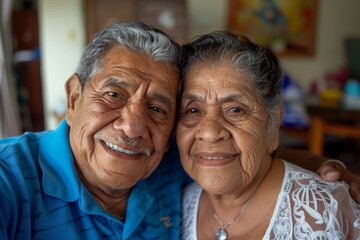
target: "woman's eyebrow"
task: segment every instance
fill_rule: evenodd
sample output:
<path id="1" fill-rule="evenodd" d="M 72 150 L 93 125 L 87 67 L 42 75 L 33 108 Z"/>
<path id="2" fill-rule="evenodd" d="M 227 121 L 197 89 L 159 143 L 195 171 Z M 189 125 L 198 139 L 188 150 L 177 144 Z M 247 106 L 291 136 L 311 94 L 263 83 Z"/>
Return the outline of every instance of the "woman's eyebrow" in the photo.
<path id="1" fill-rule="evenodd" d="M 237 93 L 235 94 L 227 95 L 223 97 L 220 97 L 219 100 L 220 103 L 228 102 L 233 101 L 242 101 L 246 100 L 247 101 L 252 100 L 248 95 L 244 94 Z"/>
<path id="2" fill-rule="evenodd" d="M 189 92 L 185 92 L 181 97 L 181 100 L 186 99 L 184 100 L 190 101 L 194 101 L 205 102 L 205 99 L 201 96 L 200 95 Z"/>
<path id="3" fill-rule="evenodd" d="M 253 99 L 246 94 L 240 93 L 236 93 L 234 94 L 228 95 L 219 98 L 219 102 L 221 103 L 233 101 L 248 101 Z M 182 96 L 181 99 L 185 99 L 189 101 L 195 101 L 204 102 L 206 101 L 205 98 L 197 94 L 189 92 L 185 92 Z"/>

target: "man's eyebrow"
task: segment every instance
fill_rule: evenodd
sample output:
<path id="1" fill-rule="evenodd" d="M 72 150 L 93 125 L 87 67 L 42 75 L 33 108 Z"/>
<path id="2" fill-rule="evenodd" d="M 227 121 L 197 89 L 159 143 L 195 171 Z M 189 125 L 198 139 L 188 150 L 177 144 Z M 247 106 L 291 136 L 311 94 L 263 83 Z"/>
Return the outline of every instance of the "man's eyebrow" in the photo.
<path id="1" fill-rule="evenodd" d="M 153 94 L 153 98 L 157 99 L 158 100 L 164 104 L 167 108 L 168 109 L 172 110 L 173 100 L 169 97 L 163 94 L 157 92 Z M 113 86 L 118 86 L 124 88 L 132 86 L 130 85 L 132 84 L 126 81 L 120 81 L 119 79 L 115 78 L 111 78 L 105 83 L 104 87 Z"/>
<path id="2" fill-rule="evenodd" d="M 172 105 L 173 101 L 170 97 L 169 97 L 163 94 L 157 92 L 156 94 L 155 92 L 153 97 L 161 102 L 166 105 L 167 109 L 171 110 L 170 111 L 174 110 L 172 109 L 173 103 Z"/>
<path id="3" fill-rule="evenodd" d="M 106 82 L 104 85 L 104 87 L 112 86 L 127 87 L 131 86 L 128 82 L 122 81 L 118 80 L 120 79 L 114 78 L 113 77 L 111 78 L 107 81 Z"/>

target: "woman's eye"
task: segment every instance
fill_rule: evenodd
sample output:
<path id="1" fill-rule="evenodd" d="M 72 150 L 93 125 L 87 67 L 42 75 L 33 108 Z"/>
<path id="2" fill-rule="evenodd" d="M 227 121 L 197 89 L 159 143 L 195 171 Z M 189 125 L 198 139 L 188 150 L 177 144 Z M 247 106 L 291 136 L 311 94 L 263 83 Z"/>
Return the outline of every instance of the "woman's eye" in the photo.
<path id="1" fill-rule="evenodd" d="M 199 111 L 198 109 L 194 108 L 190 108 L 186 110 L 185 113 L 191 114 L 196 113 L 200 112 Z"/>
<path id="2" fill-rule="evenodd" d="M 239 113 L 244 112 L 244 109 L 240 107 L 231 107 L 229 110 L 230 112 L 235 113 Z"/>

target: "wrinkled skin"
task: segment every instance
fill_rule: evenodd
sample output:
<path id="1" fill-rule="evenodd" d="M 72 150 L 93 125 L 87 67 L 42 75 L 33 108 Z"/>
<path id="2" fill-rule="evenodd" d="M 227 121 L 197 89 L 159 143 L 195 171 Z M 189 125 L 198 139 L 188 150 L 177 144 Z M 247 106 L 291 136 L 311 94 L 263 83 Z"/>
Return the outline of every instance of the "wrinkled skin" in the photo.
<path id="1" fill-rule="evenodd" d="M 231 194 L 240 195 L 246 190 L 250 190 L 252 185 L 256 185 L 261 181 L 271 165 L 271 155 L 266 152 L 276 148 L 278 144 L 278 136 L 275 132 L 271 137 L 268 131 L 266 110 L 256 95 L 254 89 L 245 76 L 237 73 L 230 63 L 217 63 L 216 68 L 210 65 L 198 64 L 192 67 L 184 82 L 180 106 L 180 115 L 176 130 L 177 141 L 179 148 L 181 161 L 186 172 L 204 189 L 213 194 Z"/>
<path id="2" fill-rule="evenodd" d="M 145 178 L 153 172 L 160 162 L 167 148 L 169 136 L 172 132 L 175 120 L 176 110 L 176 94 L 179 81 L 177 71 L 164 63 L 152 61 L 149 57 L 136 53 L 132 53 L 121 48 L 117 47 L 110 50 L 106 56 L 104 64 L 86 86 L 82 94 L 79 80 L 75 74 L 66 82 L 67 100 L 67 110 L 66 119 L 70 127 L 70 142 L 78 171 L 81 179 L 99 201 L 102 206 L 112 212 L 119 215 L 114 208 L 119 208 L 119 201 L 127 199 L 131 188 L 141 179 Z"/>

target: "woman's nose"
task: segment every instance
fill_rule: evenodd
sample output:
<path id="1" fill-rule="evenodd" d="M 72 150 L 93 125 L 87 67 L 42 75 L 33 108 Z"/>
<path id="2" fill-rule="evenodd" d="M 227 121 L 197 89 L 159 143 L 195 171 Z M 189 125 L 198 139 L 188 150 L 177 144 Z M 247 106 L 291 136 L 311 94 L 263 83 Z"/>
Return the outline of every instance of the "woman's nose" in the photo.
<path id="1" fill-rule="evenodd" d="M 230 133 L 224 126 L 225 120 L 222 119 L 208 118 L 206 116 L 200 124 L 200 127 L 195 136 L 197 139 L 206 141 L 210 143 L 214 143 L 222 140 L 226 140 L 230 138 Z"/>

